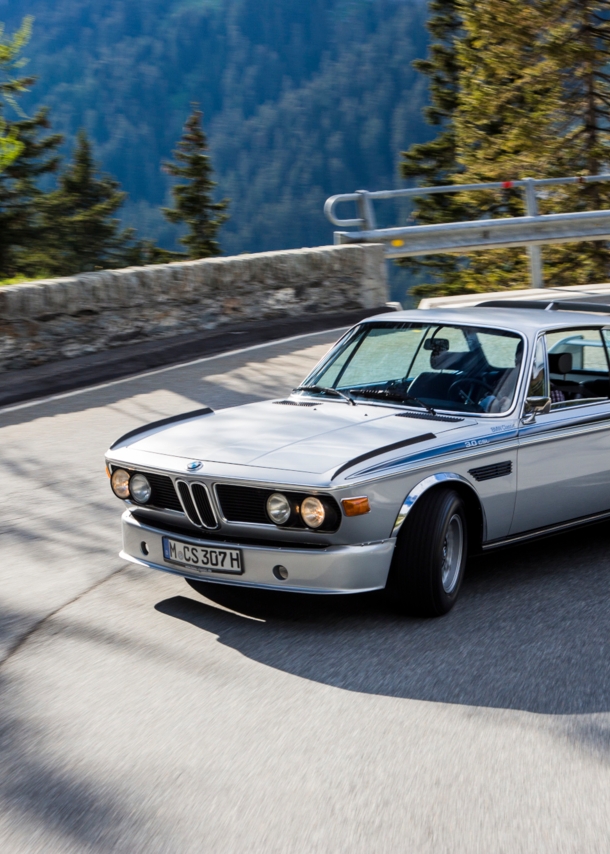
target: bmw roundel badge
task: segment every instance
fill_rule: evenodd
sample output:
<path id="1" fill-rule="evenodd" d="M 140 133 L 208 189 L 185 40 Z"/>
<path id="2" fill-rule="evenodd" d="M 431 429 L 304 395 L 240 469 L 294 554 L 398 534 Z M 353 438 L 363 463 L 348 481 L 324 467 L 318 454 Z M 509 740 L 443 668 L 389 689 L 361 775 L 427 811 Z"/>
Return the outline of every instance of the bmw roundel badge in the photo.
<path id="1" fill-rule="evenodd" d="M 200 461 L 192 461 L 188 463 L 186 467 L 188 471 L 193 472 L 199 470 L 203 465 L 204 464 Z"/>

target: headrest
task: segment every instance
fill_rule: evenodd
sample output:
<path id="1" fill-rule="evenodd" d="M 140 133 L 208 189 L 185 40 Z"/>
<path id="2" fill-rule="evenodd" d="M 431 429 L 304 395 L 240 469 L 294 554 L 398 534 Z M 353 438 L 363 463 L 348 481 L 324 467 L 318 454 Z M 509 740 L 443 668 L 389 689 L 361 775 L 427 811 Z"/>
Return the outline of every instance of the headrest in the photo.
<path id="1" fill-rule="evenodd" d="M 550 372 L 564 375 L 571 372 L 573 361 L 571 353 L 550 353 L 548 354 Z"/>
<path id="2" fill-rule="evenodd" d="M 516 346 L 514 360 L 516 368 L 520 367 L 522 358 L 523 357 L 524 347 L 523 341 L 521 338 Z"/>

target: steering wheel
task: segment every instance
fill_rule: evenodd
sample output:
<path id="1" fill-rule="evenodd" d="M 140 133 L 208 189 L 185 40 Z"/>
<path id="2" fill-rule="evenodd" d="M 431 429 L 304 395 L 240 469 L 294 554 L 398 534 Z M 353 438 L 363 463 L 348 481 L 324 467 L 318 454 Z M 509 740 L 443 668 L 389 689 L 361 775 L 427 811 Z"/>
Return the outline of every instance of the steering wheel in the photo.
<path id="1" fill-rule="evenodd" d="M 484 395 L 477 395 L 475 400 L 475 389 L 481 390 L 485 393 L 494 393 L 495 389 L 491 384 L 484 380 L 479 378 L 461 378 L 452 383 L 448 390 L 448 395 L 454 397 L 454 399 L 459 398 L 466 404 L 477 406 L 480 400 Z"/>

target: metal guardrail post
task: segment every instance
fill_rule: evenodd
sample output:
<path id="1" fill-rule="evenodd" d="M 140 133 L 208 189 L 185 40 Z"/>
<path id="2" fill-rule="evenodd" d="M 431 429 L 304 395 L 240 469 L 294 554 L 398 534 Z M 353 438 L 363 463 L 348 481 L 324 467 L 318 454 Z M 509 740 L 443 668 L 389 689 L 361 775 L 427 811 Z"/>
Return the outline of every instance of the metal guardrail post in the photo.
<path id="1" fill-rule="evenodd" d="M 360 217 L 364 225 L 364 230 L 374 230 L 377 228 L 375 216 L 369 192 L 365 190 L 357 190 L 356 194 L 358 198 L 357 204 Z"/>
<path id="2" fill-rule="evenodd" d="M 356 227 L 356 231 L 334 231 L 334 244 L 384 243 L 387 259 L 394 259 L 444 253 L 457 254 L 510 247 L 525 247 L 528 251 L 532 284 L 534 288 L 544 288 L 541 246 L 554 243 L 561 244 L 585 241 L 610 241 L 610 209 L 541 215 L 538 211 L 536 189 L 540 187 L 610 181 L 610 172 L 597 175 L 539 179 L 531 178 L 488 183 L 405 188 L 398 190 L 366 191 L 331 196 L 326 200 L 324 211 L 330 222 L 341 229 Z M 377 228 L 372 201 L 416 197 L 423 195 L 488 190 L 495 191 L 522 188 L 525 194 L 526 216 L 392 228 Z M 340 219 L 335 211 L 338 204 L 356 204 L 359 216 L 353 219 Z"/>
<path id="3" fill-rule="evenodd" d="M 529 259 L 532 288 L 544 288 L 542 256 L 540 246 L 535 245 L 531 245 L 527 247 Z M 525 198 L 527 215 L 533 217 L 538 217 L 538 207 L 534 179 L 528 177 L 525 181 Z"/>

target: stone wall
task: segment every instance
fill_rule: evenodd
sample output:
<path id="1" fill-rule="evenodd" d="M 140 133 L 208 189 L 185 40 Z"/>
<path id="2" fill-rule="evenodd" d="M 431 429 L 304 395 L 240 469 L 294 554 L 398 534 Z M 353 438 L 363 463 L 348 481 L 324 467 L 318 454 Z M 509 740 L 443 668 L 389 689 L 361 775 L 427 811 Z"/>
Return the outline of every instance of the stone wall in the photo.
<path id="1" fill-rule="evenodd" d="M 279 322 L 282 318 L 379 307 L 387 300 L 384 250 L 381 245 L 345 245 L 264 253 L 84 274 L 68 278 L 0 287 L 0 371 L 16 370 L 136 343 L 191 333 L 204 333 L 230 323 L 266 320 Z"/>

